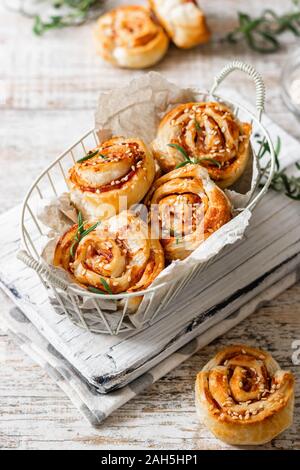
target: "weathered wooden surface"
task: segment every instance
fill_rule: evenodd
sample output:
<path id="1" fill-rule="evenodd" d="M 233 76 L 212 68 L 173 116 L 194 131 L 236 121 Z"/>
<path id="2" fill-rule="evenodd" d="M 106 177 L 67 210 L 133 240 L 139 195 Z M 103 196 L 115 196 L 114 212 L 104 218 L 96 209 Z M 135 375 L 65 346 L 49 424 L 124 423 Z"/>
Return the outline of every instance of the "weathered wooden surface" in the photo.
<path id="1" fill-rule="evenodd" d="M 0 448 L 156 448 L 221 449 L 226 447 L 214 438 L 198 423 L 194 410 L 193 390 L 195 374 L 215 351 L 225 344 L 242 341 L 270 350 L 283 367 L 291 368 L 299 379 L 299 366 L 292 366 L 292 342 L 300 338 L 300 285 L 298 284 L 223 337 L 204 349 L 190 360 L 111 416 L 97 432 L 86 423 L 64 395 L 42 371 L 23 355 L 7 336 L 0 334 L 0 414 Z M 6 12 L 0 6 L 0 99 L 1 115 L 0 138 L 0 160 L 5 171 L 0 174 L 1 212 L 20 202 L 35 175 L 55 156 L 92 125 L 95 100 L 99 90 L 121 85 L 140 72 L 120 71 L 105 65 L 95 56 L 90 35 L 90 26 L 52 33 L 42 38 L 32 36 L 28 20 Z M 229 60 L 236 56 L 254 64 L 263 75 L 268 86 L 267 109 L 270 116 L 296 137 L 300 137 L 300 123 L 283 107 L 278 87 L 282 65 L 290 45 L 275 55 L 263 57 L 247 51 L 240 46 L 233 50 L 229 46 L 211 45 L 200 49 L 184 52 L 171 48 L 167 57 L 156 69 L 172 79 L 187 85 L 193 83 L 204 87 L 209 86 L 211 77 Z M 206 6 L 214 28 L 228 29 L 234 24 L 236 0 L 202 2 Z M 300 448 L 299 388 L 297 388 L 295 425 L 267 447 L 284 448 Z M 228 84 L 250 98 L 254 97 L 252 85 L 245 76 L 238 74 Z M 239 1 L 238 10 L 259 11 L 262 5 L 259 0 L 248 1 Z M 285 6 L 284 1 L 274 0 L 267 3 L 281 11 Z M 2 308 L 7 308 L 8 302 L 1 294 Z"/>

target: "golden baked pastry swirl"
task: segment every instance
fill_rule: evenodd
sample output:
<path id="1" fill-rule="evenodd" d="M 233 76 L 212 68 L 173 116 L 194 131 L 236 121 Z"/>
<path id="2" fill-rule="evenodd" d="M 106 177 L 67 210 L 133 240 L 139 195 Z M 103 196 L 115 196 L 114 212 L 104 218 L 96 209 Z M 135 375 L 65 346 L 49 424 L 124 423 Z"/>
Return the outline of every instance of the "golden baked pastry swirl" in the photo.
<path id="1" fill-rule="evenodd" d="M 213 359 L 208 362 L 197 376 L 196 383 L 196 407 L 200 418 L 208 427 L 216 437 L 228 443 L 238 445 L 255 445 L 268 442 L 285 429 L 292 424 L 294 393 L 294 379 L 291 372 L 282 370 L 270 354 L 263 351 L 242 345 L 228 346 L 216 355 Z"/>
<path id="2" fill-rule="evenodd" d="M 138 291 L 145 289 L 151 284 L 164 267 L 164 254 L 159 241 L 149 239 L 148 226 L 138 217 L 129 211 L 123 212 L 97 225 L 86 224 L 82 222 L 71 227 L 59 240 L 56 246 L 53 264 L 68 271 L 76 282 L 94 292 L 113 294 Z"/>
<path id="3" fill-rule="evenodd" d="M 71 200 L 77 209 L 81 211 L 85 220 L 97 220 L 107 218 L 118 213 L 122 210 L 130 208 L 133 204 L 138 203 L 145 195 L 153 181 L 155 173 L 155 164 L 151 153 L 142 141 L 137 139 L 113 138 L 103 143 L 100 147 L 93 150 L 85 157 L 81 159 L 70 169 L 67 182 L 69 187 Z"/>
<path id="4" fill-rule="evenodd" d="M 121 6 L 110 11 L 99 18 L 95 31 L 96 46 L 99 53 L 104 59 L 118 66 L 136 69 L 150 67 L 159 61 L 165 54 L 168 48 L 169 42 L 168 37 L 161 26 L 154 19 L 149 9 L 141 6 Z"/>
<path id="5" fill-rule="evenodd" d="M 195 0 L 149 0 L 150 5 L 161 23 L 176 46 L 182 48 L 190 48 L 197 45 L 208 42 L 210 38 L 210 32 L 207 26 L 205 17 Z"/>
<path id="6" fill-rule="evenodd" d="M 183 162 L 187 158 L 198 160 L 200 164 L 208 169 L 210 176 L 220 187 L 225 188 L 231 186 L 242 174 L 246 167 L 249 156 L 249 142 L 251 130 L 251 125 L 247 123 L 241 123 L 227 106 L 214 102 L 203 102 L 201 103 L 188 103 L 177 106 L 165 115 L 159 126 L 157 136 L 153 143 L 154 154 L 164 172 L 170 171 Z"/>
<path id="7" fill-rule="evenodd" d="M 189 164 L 181 168 L 172 171 L 164 175 L 155 181 L 145 200 L 146 205 L 151 206 L 152 223 L 159 220 L 161 242 L 164 248 L 167 260 L 184 259 L 208 237 L 231 219 L 231 205 L 227 197 L 223 192 L 209 177 L 207 170 L 196 164 Z"/>

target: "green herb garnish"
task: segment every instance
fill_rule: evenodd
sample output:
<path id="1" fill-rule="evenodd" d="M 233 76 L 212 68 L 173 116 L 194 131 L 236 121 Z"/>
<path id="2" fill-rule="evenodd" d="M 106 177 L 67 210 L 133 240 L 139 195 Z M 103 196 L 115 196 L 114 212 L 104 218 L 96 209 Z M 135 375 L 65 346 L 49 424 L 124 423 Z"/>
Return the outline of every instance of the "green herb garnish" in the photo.
<path id="1" fill-rule="evenodd" d="M 109 285 L 105 279 L 104 278 L 100 278 L 100 280 L 103 286 L 108 293 L 112 295 L 113 293 Z"/>
<path id="2" fill-rule="evenodd" d="M 58 29 L 74 25 L 78 25 L 84 21 L 93 17 L 99 16 L 100 8 L 104 2 L 101 0 L 50 0 L 49 3 L 57 10 L 57 14 L 50 17 L 49 21 L 43 21 L 40 15 L 35 16 L 33 28 L 33 32 L 37 35 L 40 36 L 50 29 Z M 60 13 L 61 7 L 67 8 L 68 10 Z"/>
<path id="3" fill-rule="evenodd" d="M 100 151 L 96 150 L 92 152 L 90 152 L 85 156 L 82 158 L 78 160 L 77 159 L 77 163 L 81 163 L 86 161 L 92 158 L 98 154 L 99 152 Z"/>
<path id="4" fill-rule="evenodd" d="M 105 295 L 105 293 L 99 289 L 96 288 L 92 286 L 89 286 L 87 287 L 88 291 L 98 294 Z"/>
<path id="5" fill-rule="evenodd" d="M 291 199 L 300 201 L 300 176 L 288 176 L 285 169 L 281 169 L 280 161 L 279 156 L 281 149 L 281 140 L 278 136 L 276 144 L 274 151 L 275 152 L 276 168 L 270 187 L 277 192 L 283 193 Z M 260 159 L 266 154 L 270 153 L 270 148 L 268 143 L 261 140 L 260 136 L 256 134 L 257 142 L 261 145 L 263 150 L 257 155 Z M 263 174 L 268 178 L 269 170 L 269 164 L 266 167 L 262 169 Z M 300 162 L 297 162 L 295 165 L 298 170 L 300 170 Z"/>
<path id="6" fill-rule="evenodd" d="M 217 168 L 221 168 L 221 166 L 222 166 L 220 162 L 212 158 L 208 157 L 203 157 L 199 159 L 198 158 L 198 163 L 200 163 L 202 161 L 206 161 L 213 164 L 213 165 L 219 167 Z"/>
<path id="7" fill-rule="evenodd" d="M 201 130 L 202 130 L 200 125 L 196 118 L 194 120 L 195 127 L 197 131 L 201 132 Z"/>
<path id="8" fill-rule="evenodd" d="M 180 151 L 184 157 L 185 159 L 184 161 L 179 163 L 175 168 L 176 169 L 186 166 L 188 164 L 200 164 L 202 160 L 203 161 L 208 161 L 219 168 L 221 168 L 221 163 L 214 159 L 209 157 L 204 157 L 199 159 L 195 158 L 190 158 L 184 148 L 177 144 L 167 144 L 167 145 L 176 149 Z"/>
<path id="9" fill-rule="evenodd" d="M 169 143 L 171 144 L 167 144 L 168 146 L 176 149 L 183 155 L 185 159 L 189 159 L 189 157 L 187 153 L 183 147 L 178 144 L 174 143 Z"/>
<path id="10" fill-rule="evenodd" d="M 219 168 L 221 168 L 221 163 L 214 159 L 209 157 L 202 157 L 204 158 L 196 159 L 188 159 L 178 164 L 175 168 L 176 169 L 186 166 L 188 164 L 201 164 L 202 161 L 207 161 L 211 163 Z"/>
<path id="11" fill-rule="evenodd" d="M 85 221 L 83 221 L 82 214 L 80 210 L 78 213 L 77 221 L 78 227 L 77 226 L 77 231 L 73 240 L 73 242 L 70 248 L 70 254 L 73 259 L 74 257 L 74 251 L 75 245 L 79 243 L 82 239 L 84 237 L 90 233 L 92 231 L 96 229 L 96 228 L 100 223 L 99 221 L 87 229 L 85 231 L 84 227 Z"/>
<path id="12" fill-rule="evenodd" d="M 243 41 L 253 50 L 260 53 L 273 53 L 278 51 L 281 46 L 278 37 L 281 34 L 287 31 L 291 32 L 294 36 L 299 37 L 300 35 L 300 17 L 299 2 L 298 0 L 294 0 L 295 10 L 282 15 L 279 15 L 271 9 L 264 9 L 260 17 L 252 17 L 248 14 L 243 12 L 238 12 L 238 17 L 239 25 L 224 38 L 225 41 L 234 44 Z"/>
<path id="13" fill-rule="evenodd" d="M 187 164 L 194 163 L 192 160 L 186 160 L 178 164 L 175 168 L 176 169 L 178 169 L 187 165 Z"/>

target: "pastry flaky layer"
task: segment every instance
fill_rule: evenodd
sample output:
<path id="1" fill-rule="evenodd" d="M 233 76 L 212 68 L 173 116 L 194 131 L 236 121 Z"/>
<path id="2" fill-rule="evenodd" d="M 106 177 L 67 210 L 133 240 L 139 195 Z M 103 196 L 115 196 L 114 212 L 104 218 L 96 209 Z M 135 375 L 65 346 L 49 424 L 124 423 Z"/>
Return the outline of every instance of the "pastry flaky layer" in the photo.
<path id="1" fill-rule="evenodd" d="M 168 48 L 169 42 L 168 37 L 164 30 L 154 19 L 149 9 L 141 6 L 122 6 L 112 10 L 100 17 L 96 25 L 95 34 L 96 47 L 100 55 L 106 60 L 121 67 L 132 68 L 145 68 L 153 65 L 163 58 Z"/>
<path id="2" fill-rule="evenodd" d="M 71 200 L 77 209 L 81 211 L 85 220 L 97 220 L 104 219 L 117 214 L 122 210 L 130 208 L 134 204 L 140 202 L 152 184 L 155 174 L 155 164 L 152 154 L 141 140 L 136 139 L 113 138 L 102 143 L 100 147 L 93 150 L 85 157 L 78 161 L 69 171 L 67 182 L 69 187 Z"/>
<path id="3" fill-rule="evenodd" d="M 149 0 L 149 3 L 155 14 L 176 46 L 182 48 L 189 48 L 209 41 L 211 35 L 206 23 L 206 20 L 204 14 L 194 0 Z"/>
<path id="4" fill-rule="evenodd" d="M 166 259 L 170 261 L 178 259 L 184 259 L 212 234 L 232 218 L 232 207 L 226 195 L 210 178 L 206 169 L 197 164 L 188 164 L 164 175 L 155 181 L 146 197 L 145 202 L 151 210 L 152 231 L 155 227 L 159 227 L 159 236 L 165 251 Z M 157 236 L 156 232 L 151 236 Z"/>
<path id="5" fill-rule="evenodd" d="M 94 292 L 96 288 L 104 293 L 114 294 L 139 291 L 147 288 L 164 268 L 164 257 L 163 250 L 159 241 L 150 239 L 148 226 L 138 217 L 129 211 L 123 212 L 95 226 L 83 222 L 81 226 L 77 224 L 71 227 L 59 240 L 56 246 L 53 264 L 66 270 L 76 282 Z"/>
<path id="6" fill-rule="evenodd" d="M 235 445 L 258 445 L 268 442 L 292 424 L 293 415 L 294 393 L 294 378 L 291 372 L 281 370 L 277 362 L 266 352 L 243 345 L 228 346 L 216 355 L 213 359 L 208 362 L 197 376 L 195 390 L 197 411 L 201 421 L 205 423 L 215 436 L 225 442 Z"/>
<path id="7" fill-rule="evenodd" d="M 211 177 L 220 187 L 225 188 L 230 186 L 237 181 L 244 171 L 247 165 L 250 153 L 250 144 L 251 124 L 243 123 L 238 120 L 227 106 L 216 102 L 204 102 L 198 103 L 194 102 L 179 105 L 166 114 L 163 118 L 159 126 L 156 138 L 152 144 L 155 156 L 164 172 L 170 171 L 183 162 L 187 157 L 196 160 L 207 169 Z"/>

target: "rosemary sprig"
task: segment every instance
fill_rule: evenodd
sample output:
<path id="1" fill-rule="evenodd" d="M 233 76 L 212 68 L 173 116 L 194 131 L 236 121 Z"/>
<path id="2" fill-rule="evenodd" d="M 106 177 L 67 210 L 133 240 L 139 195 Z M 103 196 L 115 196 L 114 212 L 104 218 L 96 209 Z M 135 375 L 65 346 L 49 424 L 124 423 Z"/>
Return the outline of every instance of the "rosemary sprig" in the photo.
<path id="1" fill-rule="evenodd" d="M 77 159 L 77 163 L 82 163 L 92 158 L 98 154 L 99 152 L 99 150 L 97 150 L 93 151 L 95 152 L 91 151 L 85 156 L 78 160 Z M 102 156 L 101 153 L 100 155 Z"/>
<path id="2" fill-rule="evenodd" d="M 276 145 L 274 151 L 275 152 L 276 170 L 272 179 L 270 187 L 277 192 L 283 193 L 291 199 L 300 201 L 300 176 L 288 176 L 285 169 L 281 169 L 280 161 L 279 157 L 281 149 L 281 140 L 278 135 Z M 260 135 L 256 134 L 257 143 L 261 144 L 261 152 L 257 155 L 260 159 L 266 154 L 270 154 L 270 148 L 268 142 L 262 141 Z M 264 175 L 268 176 L 268 164 L 262 171 Z M 300 170 L 300 162 L 297 162 L 295 165 L 298 170 Z"/>
<path id="3" fill-rule="evenodd" d="M 93 9 L 95 14 L 99 8 L 104 2 L 104 0 L 49 0 L 49 3 L 57 10 L 57 14 L 50 17 L 48 21 L 44 21 L 40 15 L 36 15 L 34 20 L 33 31 L 36 35 L 40 36 L 50 29 L 57 29 L 82 23 L 82 22 L 90 18 Z M 67 10 L 59 12 L 61 8 L 66 8 Z"/>
<path id="4" fill-rule="evenodd" d="M 100 223 L 99 221 L 87 229 L 85 231 L 84 227 L 85 221 L 83 221 L 82 214 L 80 210 L 78 213 L 77 222 L 78 226 L 77 231 L 73 240 L 73 242 L 70 248 L 70 254 L 73 259 L 74 257 L 74 251 L 75 245 L 79 243 L 82 239 L 84 237 L 87 235 L 92 231 L 96 229 L 96 228 Z"/>
<path id="5" fill-rule="evenodd" d="M 221 168 L 221 166 L 222 166 L 220 162 L 210 157 L 203 157 L 199 159 L 198 158 L 197 163 L 203 162 L 201 161 L 206 161 L 213 164 L 213 165 L 219 167 L 217 168 Z"/>
<path id="6" fill-rule="evenodd" d="M 183 155 L 186 160 L 189 160 L 189 157 L 186 151 L 183 147 L 178 144 L 174 143 L 171 143 L 167 144 L 168 146 L 176 149 Z"/>
<path id="7" fill-rule="evenodd" d="M 88 286 L 87 289 L 89 291 L 93 293 L 104 295 L 104 292 L 99 289 L 96 288 L 92 286 Z"/>
<path id="8" fill-rule="evenodd" d="M 108 294 L 112 295 L 113 293 L 110 287 L 107 282 L 104 278 L 100 278 L 100 281 L 103 286 Z M 88 286 L 87 289 L 91 292 L 98 294 L 105 295 L 105 294 L 102 290 L 97 288 L 93 286 Z"/>
<path id="9" fill-rule="evenodd" d="M 183 155 L 185 159 L 184 161 L 179 163 L 175 168 L 176 169 L 186 166 L 188 164 L 199 164 L 203 161 L 208 161 L 219 168 L 221 168 L 221 163 L 216 160 L 212 158 L 208 157 L 198 158 L 200 159 L 194 158 L 190 158 L 184 148 L 178 144 L 172 143 L 167 145 L 178 150 Z"/>
<path id="10" fill-rule="evenodd" d="M 227 34 L 224 40 L 230 43 L 235 44 L 241 41 L 245 41 L 249 48 L 257 52 L 265 54 L 269 53 L 273 53 L 279 50 L 281 46 L 279 41 L 278 36 L 287 31 L 298 37 L 300 36 L 300 17 L 299 0 L 294 0 L 295 9 L 282 15 L 279 15 L 271 9 L 266 9 L 262 12 L 261 16 L 253 17 L 246 13 L 242 12 L 238 12 L 238 18 L 239 24 L 234 30 Z"/>
<path id="11" fill-rule="evenodd" d="M 105 279 L 104 278 L 100 278 L 101 283 L 107 292 L 108 293 L 112 295 L 113 293 L 109 285 Z"/>
<path id="12" fill-rule="evenodd" d="M 196 118 L 194 120 L 195 127 L 198 132 L 202 132 L 200 131 L 202 130 L 200 125 Z"/>

